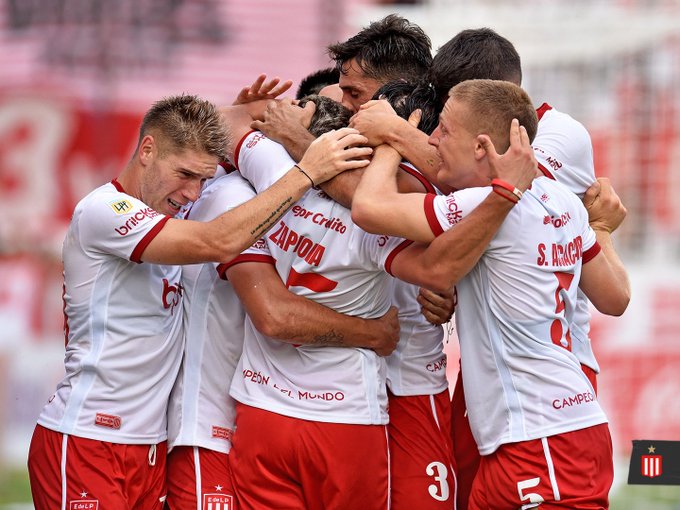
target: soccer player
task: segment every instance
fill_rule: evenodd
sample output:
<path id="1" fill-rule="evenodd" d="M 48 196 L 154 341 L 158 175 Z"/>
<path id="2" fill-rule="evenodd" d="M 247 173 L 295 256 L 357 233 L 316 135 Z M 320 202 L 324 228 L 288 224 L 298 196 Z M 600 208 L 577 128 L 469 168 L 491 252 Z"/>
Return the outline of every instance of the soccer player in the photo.
<path id="1" fill-rule="evenodd" d="M 457 476 L 449 433 L 451 425 L 448 383 L 446 373 L 447 357 L 443 351 L 444 330 L 441 326 L 428 321 L 417 305 L 418 287 L 404 281 L 395 280 L 394 302 L 399 308 L 401 338 L 394 353 L 387 358 L 387 379 L 390 421 L 388 425 L 391 473 L 391 499 L 394 510 L 417 508 L 426 510 L 452 508 L 457 488 Z M 373 96 L 386 99 L 400 117 L 408 119 L 416 109 L 420 112 L 419 128 L 430 134 L 438 124 L 438 109 L 434 102 L 434 94 L 430 88 L 397 79 L 384 85 Z M 416 182 L 410 189 L 423 193 L 442 194 L 439 190 L 407 161 L 401 161 L 399 174 L 406 173 Z"/>
<path id="2" fill-rule="evenodd" d="M 395 282 L 395 305 L 399 308 L 402 336 L 396 353 L 387 359 L 387 368 L 391 416 L 389 423 L 392 502 L 393 508 L 449 508 L 456 491 L 455 475 L 448 432 L 450 421 L 448 382 L 446 378 L 446 357 L 443 351 L 443 329 L 438 325 L 449 320 L 452 314 L 453 302 L 450 292 L 443 296 L 400 282 Z M 353 111 L 375 94 L 379 87 L 391 81 L 409 80 L 413 82 L 425 73 L 431 62 L 431 42 L 420 27 L 395 14 L 373 23 L 346 41 L 331 45 L 328 50 L 340 73 L 339 85 L 342 92 L 342 103 Z M 270 106 L 265 116 L 265 122 L 254 122 L 252 126 L 284 144 L 295 159 L 314 137 L 304 130 L 303 112 L 286 101 Z M 360 175 L 345 173 L 340 178 L 321 186 L 331 197 L 348 207 Z M 400 178 L 404 191 L 434 192 L 433 185 L 406 163 Z"/>
<path id="3" fill-rule="evenodd" d="M 203 183 L 214 175 L 217 162 L 223 159 L 227 133 L 213 104 L 193 96 L 181 95 L 158 101 L 144 116 L 135 153 L 119 177 L 91 192 L 77 205 L 64 242 L 64 304 L 66 337 L 65 376 L 41 413 L 30 446 L 28 465 L 34 503 L 37 510 L 83 506 L 123 509 L 160 509 L 165 498 L 166 434 L 166 406 L 179 366 L 182 350 L 182 288 L 180 264 L 210 261 L 227 262 L 254 242 L 311 186 L 310 179 L 319 183 L 343 170 L 364 166 L 368 150 L 350 147 L 365 140 L 353 130 L 341 130 L 317 139 L 306 155 L 307 175 L 292 167 L 269 191 L 209 222 L 181 221 L 173 218 L 186 203 L 196 200 Z"/>
<path id="4" fill-rule="evenodd" d="M 462 266 L 441 280 L 441 286 L 455 284 L 459 298 L 456 319 L 461 347 L 462 374 L 470 425 L 482 458 L 472 489 L 470 508 L 508 509 L 543 503 L 566 508 L 606 508 L 613 475 L 611 442 L 605 416 L 588 381 L 571 349 L 570 328 L 578 284 L 601 312 L 616 315 L 623 313 L 629 301 L 630 287 L 600 250 L 611 250 L 611 244 L 598 244 L 582 202 L 563 186 L 543 176 L 534 180 L 530 190 L 496 177 L 489 167 L 489 153 L 483 140 L 488 136 L 500 150 L 513 142 L 506 137 L 507 126 L 520 122 L 532 138 L 539 122 L 528 95 L 516 85 L 496 80 L 470 80 L 454 86 L 430 141 L 440 155 L 439 180 L 458 190 L 447 197 L 397 193 L 394 175 L 400 156 L 395 150 L 392 161 L 373 159 L 354 196 L 352 215 L 356 222 L 371 232 L 403 236 L 425 242 L 446 230 L 455 231 L 479 202 L 491 194 L 502 196 L 514 206 L 473 269 Z M 394 275 L 400 277 L 399 257 L 391 264 Z M 597 232 L 605 240 L 609 233 Z"/>
<path id="5" fill-rule="evenodd" d="M 443 105 L 452 86 L 467 79 L 490 79 L 505 80 L 521 86 L 522 74 L 520 56 L 510 41 L 488 28 L 463 30 L 438 49 L 428 73 L 429 83 Z M 533 145 L 540 168 L 543 174 L 564 184 L 581 198 L 595 180 L 595 174 L 590 136 L 583 125 L 570 116 L 545 103 L 537 109 L 539 124 Z M 401 119 L 384 115 L 378 105 L 361 110 L 351 124 L 368 137 L 370 144 L 388 143 L 414 162 L 432 179 L 436 179 L 436 166 L 438 159 L 434 146 L 427 146 L 427 138 Z M 461 375 L 459 371 L 452 399 L 452 437 L 458 473 L 458 510 L 466 510 L 470 490 L 479 459 L 479 454 L 468 426 Z M 593 387 L 597 389 L 596 374 L 600 371 L 588 337 L 590 316 L 588 301 L 579 288 L 577 304 L 570 330 L 573 342 L 572 351 L 579 360 Z M 608 214 L 600 227 L 611 232 L 618 226 L 616 213 L 618 206 L 613 204 L 608 210 L 614 212 L 613 216 Z M 614 250 L 607 250 L 607 254 L 618 269 L 621 277 L 625 278 L 625 270 Z M 444 183 L 439 184 L 448 190 Z"/>
<path id="6" fill-rule="evenodd" d="M 232 394 L 237 400 L 237 429 L 232 450 L 235 479 L 240 501 L 247 508 L 266 508 L 276 504 L 291 508 L 337 506 L 351 508 L 359 504 L 382 509 L 386 505 L 388 472 L 385 430 L 387 402 L 384 362 L 365 350 L 295 347 L 271 340 L 247 324 L 243 355 L 232 385 Z M 392 258 L 409 251 L 400 240 L 368 235 L 354 226 L 347 210 L 319 190 L 307 194 L 266 238 L 272 255 L 269 259 L 291 290 L 345 313 L 371 317 L 389 305 L 393 294 L 383 268 L 389 269 Z M 256 189 L 265 189 L 290 160 L 284 149 L 257 132 L 247 133 L 249 122 L 241 123 L 244 136 L 237 145 L 233 161 L 244 175 L 253 181 Z M 250 315 L 263 312 L 261 306 L 248 306 L 250 285 L 241 291 L 235 278 L 234 284 Z M 473 227 L 482 231 L 500 215 L 497 209 Z M 446 477 L 445 473 L 430 466 L 430 485 Z M 426 265 L 415 263 L 411 266 L 415 272 L 430 273 Z M 490 201 L 507 211 L 506 201 L 494 196 Z M 256 439 L 265 435 L 272 440 L 260 445 Z M 444 497 L 453 506 L 452 491 Z M 237 119 L 229 119 L 236 133 Z M 425 415 L 432 415 L 431 401 Z M 444 410 L 448 409 L 448 397 L 443 403 Z M 326 468 L 331 458 L 334 469 Z M 471 251 L 464 245 L 465 257 Z M 443 430 L 444 442 L 449 431 Z M 443 489 L 436 492 L 441 498 Z"/>
<path id="7" fill-rule="evenodd" d="M 242 350 L 245 312 L 226 274 L 226 265 L 215 263 L 186 265 L 183 269 L 185 343 L 182 364 L 170 398 L 168 410 L 168 494 L 166 505 L 171 510 L 189 508 L 237 508 L 229 466 L 229 452 L 234 431 L 235 404 L 229 393 L 229 386 Z M 299 343 L 343 345 L 356 342 L 353 346 L 372 348 L 383 354 L 389 354 L 396 346 L 399 326 L 395 309 L 391 309 L 385 316 L 375 320 L 366 320 L 341 314 L 290 292 L 270 264 L 241 263 L 229 270 L 231 278 L 250 290 L 250 294 L 260 300 L 257 305 L 264 311 L 263 323 L 258 325 L 268 336 L 286 341 L 293 338 Z M 187 217 L 197 221 L 209 221 L 255 196 L 254 190 L 237 172 L 225 173 L 220 167 L 217 174 L 191 208 Z M 254 266 L 256 270 L 248 272 L 248 266 Z"/>

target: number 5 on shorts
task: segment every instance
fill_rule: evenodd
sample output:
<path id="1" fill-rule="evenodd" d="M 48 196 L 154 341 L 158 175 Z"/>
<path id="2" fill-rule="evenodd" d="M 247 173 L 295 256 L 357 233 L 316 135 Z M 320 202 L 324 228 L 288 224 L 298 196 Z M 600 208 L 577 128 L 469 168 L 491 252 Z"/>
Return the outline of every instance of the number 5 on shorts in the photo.
<path id="1" fill-rule="evenodd" d="M 540 481 L 540 478 L 535 478 L 524 480 L 517 483 L 518 493 L 521 501 L 528 501 L 528 503 L 521 506 L 521 510 L 524 510 L 537 507 L 541 503 L 545 501 L 542 496 L 536 493 L 531 492 L 527 493 L 523 492 L 527 489 L 530 489 L 539 485 Z"/>

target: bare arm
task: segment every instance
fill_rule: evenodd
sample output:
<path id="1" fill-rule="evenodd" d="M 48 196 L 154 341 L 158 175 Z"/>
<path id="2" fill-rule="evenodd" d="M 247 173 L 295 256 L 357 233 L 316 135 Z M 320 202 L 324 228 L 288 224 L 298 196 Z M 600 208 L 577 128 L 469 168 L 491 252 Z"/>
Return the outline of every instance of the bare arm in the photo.
<path id="1" fill-rule="evenodd" d="M 342 314 L 308 299 L 290 292 L 284 285 L 274 267 L 265 263 L 244 262 L 230 267 L 227 271 L 228 278 L 256 328 L 265 335 L 288 343 L 345 347 L 361 347 L 375 350 L 379 355 L 388 356 L 396 347 L 399 337 L 399 325 L 396 308 L 392 307 L 387 314 L 377 319 L 364 319 Z"/>
<path id="2" fill-rule="evenodd" d="M 286 174 L 267 190 L 247 202 L 209 222 L 196 222 L 185 220 L 170 219 L 144 250 L 140 259 L 146 262 L 166 264 L 186 264 L 210 261 L 228 262 L 261 237 L 311 186 L 310 179 L 293 166 Z M 320 183 L 345 170 L 364 167 L 368 162 L 364 159 L 369 148 L 352 147 L 364 142 L 365 138 L 349 127 L 325 134 L 315 140 L 301 162 L 314 183 Z"/>
<path id="3" fill-rule="evenodd" d="M 449 186 L 437 180 L 437 175 L 440 159 L 439 155 L 435 147 L 428 143 L 428 135 L 424 133 L 403 119 L 399 118 L 400 121 L 394 129 L 390 130 L 387 134 L 386 142 L 394 148 L 401 154 L 403 158 L 409 161 L 431 182 L 435 183 L 443 193 L 450 193 L 453 189 Z"/>
<path id="4" fill-rule="evenodd" d="M 589 215 L 589 220 L 601 249 L 601 253 L 583 266 L 580 287 L 598 310 L 602 313 L 613 315 L 621 315 L 625 310 L 630 300 L 630 283 L 626 269 L 615 250 L 612 243 L 611 234 L 621 223 L 625 217 L 627 211 L 611 186 L 609 179 L 600 178 L 586 192 L 583 200 Z"/>
<path id="5" fill-rule="evenodd" d="M 432 240 L 433 234 L 426 217 L 424 207 L 424 195 L 412 193 L 402 194 L 398 193 L 395 176 L 400 155 L 392 148 L 384 145 L 377 148 L 373 159 L 365 171 L 359 186 L 356 190 L 352 206 L 352 219 L 367 232 L 397 236 L 426 243 Z M 478 140 L 483 146 L 493 175 L 513 184 L 521 190 L 526 190 L 537 174 L 537 164 L 525 129 L 518 124 L 517 120 L 513 120 L 510 129 L 510 148 L 502 155 L 498 155 L 487 135 L 479 135 Z M 505 199 L 501 197 L 485 198 L 486 203 L 499 207 L 498 213 L 505 216 L 509 209 L 500 205 Z M 479 228 L 485 228 L 482 223 Z"/>
<path id="6" fill-rule="evenodd" d="M 428 244 L 414 244 L 403 250 L 392 261 L 392 273 L 395 277 L 437 292 L 450 293 L 453 286 L 474 267 L 513 206 L 511 202 L 491 192 L 488 197 L 468 216 Z"/>
<path id="7" fill-rule="evenodd" d="M 352 204 L 352 218 L 355 223 L 368 232 L 379 234 L 385 234 L 423 242 L 430 242 L 434 237 L 424 212 L 425 193 L 399 193 L 396 177 L 401 156 L 393 149 L 386 145 L 381 145 L 375 149 L 374 157 L 365 172 L 355 192 Z"/>

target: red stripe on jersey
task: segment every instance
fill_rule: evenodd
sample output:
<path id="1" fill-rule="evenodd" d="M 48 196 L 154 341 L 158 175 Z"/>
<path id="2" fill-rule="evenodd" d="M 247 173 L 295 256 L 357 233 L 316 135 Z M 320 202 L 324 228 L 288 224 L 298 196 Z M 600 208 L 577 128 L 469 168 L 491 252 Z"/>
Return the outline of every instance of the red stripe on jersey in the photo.
<path id="1" fill-rule="evenodd" d="M 399 166 L 401 169 L 411 175 L 415 178 L 422 184 L 425 189 L 427 193 L 437 193 L 432 183 L 419 172 L 409 166 L 402 163 Z"/>
<path id="2" fill-rule="evenodd" d="M 396 247 L 388 256 L 385 262 L 385 271 L 392 276 L 394 276 L 391 270 L 391 266 L 395 257 L 402 251 L 413 243 L 413 241 L 405 240 Z"/>
<path id="3" fill-rule="evenodd" d="M 298 286 L 306 288 L 316 292 L 328 292 L 333 290 L 337 286 L 337 282 L 336 282 L 316 273 L 298 273 L 295 269 L 291 267 L 286 284 L 287 288 Z"/>
<path id="4" fill-rule="evenodd" d="M 226 160 L 219 162 L 219 166 L 221 166 L 225 173 L 228 174 L 236 170 L 236 167 L 230 162 Z"/>
<path id="5" fill-rule="evenodd" d="M 240 151 L 243 144 L 245 140 L 250 134 L 254 132 L 254 130 L 250 130 L 244 135 L 238 143 L 235 149 L 234 154 L 234 166 L 237 170 L 238 168 L 238 163 Z"/>
<path id="6" fill-rule="evenodd" d="M 537 115 L 539 122 L 545 113 L 546 112 L 552 109 L 552 108 L 553 107 L 546 103 L 544 103 L 535 111 L 537 111 Z"/>
<path id="7" fill-rule="evenodd" d="M 221 279 L 228 280 L 226 272 L 229 268 L 240 263 L 250 262 L 267 263 L 275 265 L 276 261 L 274 258 L 269 255 L 253 254 L 241 254 L 227 263 L 219 264 L 216 269 Z"/>
<path id="8" fill-rule="evenodd" d="M 148 245 L 155 237 L 165 225 L 170 218 L 169 216 L 166 216 L 158 222 L 142 239 L 137 245 L 130 256 L 130 260 L 137 263 L 142 263 L 141 256 Z"/>
<path id="9" fill-rule="evenodd" d="M 538 163 L 538 167 L 539 169 L 543 174 L 545 176 L 551 179 L 552 180 L 556 180 L 554 176 L 550 173 L 548 169 L 540 163 Z"/>
<path id="10" fill-rule="evenodd" d="M 597 241 L 596 241 L 591 248 L 590 248 L 583 253 L 582 262 L 584 264 L 588 262 L 594 258 L 594 257 L 600 253 L 601 249 L 601 247 Z"/>
<path id="11" fill-rule="evenodd" d="M 110 182 L 113 184 L 117 191 L 124 193 L 125 193 L 125 191 L 120 183 L 115 178 Z"/>
<path id="12" fill-rule="evenodd" d="M 426 194 L 424 201 L 424 210 L 428 224 L 436 238 L 444 232 L 437 218 L 434 208 L 433 203 L 436 195 L 432 194 Z"/>
<path id="13" fill-rule="evenodd" d="M 184 214 L 183 219 L 189 219 L 189 217 L 195 203 L 192 203 L 190 207 L 186 210 Z"/>

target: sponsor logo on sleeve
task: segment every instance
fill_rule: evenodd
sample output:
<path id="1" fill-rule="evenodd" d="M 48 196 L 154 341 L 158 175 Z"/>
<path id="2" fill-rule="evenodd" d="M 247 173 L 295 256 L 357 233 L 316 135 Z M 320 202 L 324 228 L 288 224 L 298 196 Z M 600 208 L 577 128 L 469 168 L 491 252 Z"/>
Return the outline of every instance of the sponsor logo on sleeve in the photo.
<path id="1" fill-rule="evenodd" d="M 537 158 L 543 157 L 541 158 L 551 167 L 553 171 L 557 171 L 561 169 L 563 165 L 561 161 L 550 155 L 542 149 L 538 147 L 534 146 L 533 148 L 536 154 Z"/>
<path id="2" fill-rule="evenodd" d="M 111 209 L 118 215 L 126 214 L 132 211 L 133 207 L 132 203 L 126 199 L 118 199 L 109 202 L 108 204 Z"/>
<path id="3" fill-rule="evenodd" d="M 454 196 L 452 194 L 446 198 L 446 205 L 449 212 L 446 213 L 446 219 L 450 225 L 454 225 L 461 221 L 463 217 L 463 213 L 461 209 Z"/>
<path id="4" fill-rule="evenodd" d="M 249 141 L 245 144 L 246 148 L 250 149 L 254 147 L 260 141 L 266 138 L 266 137 L 263 133 L 259 132 L 253 135 Z"/>
<path id="5" fill-rule="evenodd" d="M 144 223 L 148 220 L 153 219 L 161 214 L 149 207 L 137 211 L 128 218 L 125 223 L 113 229 L 121 236 L 125 236 L 134 231 L 136 227 Z"/>

